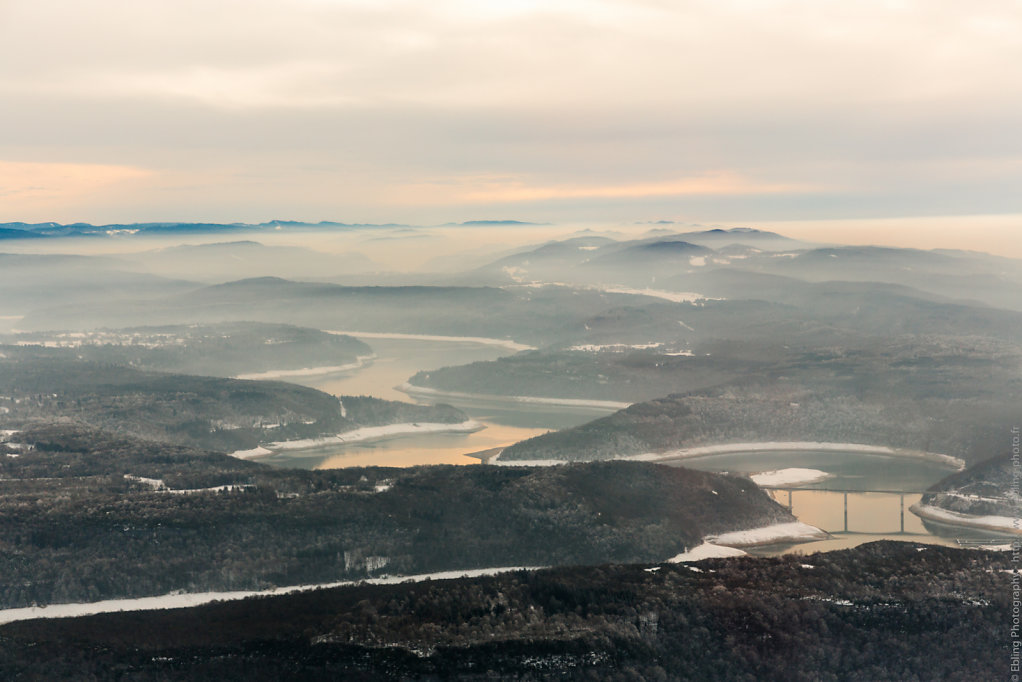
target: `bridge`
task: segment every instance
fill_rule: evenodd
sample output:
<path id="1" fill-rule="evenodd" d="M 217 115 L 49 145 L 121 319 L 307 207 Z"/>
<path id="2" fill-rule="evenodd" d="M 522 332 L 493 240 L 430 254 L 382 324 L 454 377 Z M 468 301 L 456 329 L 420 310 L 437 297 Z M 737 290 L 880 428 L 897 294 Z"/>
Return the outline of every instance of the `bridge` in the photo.
<path id="1" fill-rule="evenodd" d="M 841 496 L 841 501 L 827 502 L 814 511 L 833 517 L 833 513 L 840 504 L 842 522 L 838 528 L 830 528 L 812 518 L 802 518 L 805 522 L 810 523 L 835 536 L 853 535 L 891 536 L 904 535 L 908 538 L 919 538 L 921 530 L 905 529 L 905 496 L 921 496 L 928 491 L 922 490 L 909 490 L 873 489 L 869 490 L 829 487 L 763 486 L 777 501 L 792 511 L 795 494 L 818 493 L 827 493 Z M 898 530 L 856 530 L 849 525 L 849 495 L 864 495 L 866 494 L 880 494 L 898 498 Z M 962 535 L 940 533 L 945 537 L 954 539 L 960 547 L 974 547 L 1002 545 L 1011 540 L 1003 535 L 984 535 L 982 529 L 971 530 L 962 528 Z M 921 518 L 920 521 L 926 529 L 922 534 L 933 534 Z M 874 504 L 874 517 L 890 513 L 885 510 L 877 514 Z M 786 501 L 782 496 L 783 492 L 787 494 Z"/>
<path id="2" fill-rule="evenodd" d="M 787 501 L 785 505 L 790 512 L 793 507 L 793 496 L 795 492 L 803 493 L 810 492 L 817 493 L 822 492 L 842 494 L 843 498 L 843 528 L 840 530 L 822 529 L 831 534 L 863 534 L 868 535 L 887 534 L 914 534 L 905 532 L 905 495 L 922 495 L 927 491 L 921 490 L 895 490 L 873 489 L 868 490 L 824 487 L 813 488 L 799 487 L 763 486 L 769 492 L 787 492 Z M 899 499 L 899 531 L 857 531 L 849 529 L 848 494 L 872 494 L 880 494 L 897 495 Z"/>

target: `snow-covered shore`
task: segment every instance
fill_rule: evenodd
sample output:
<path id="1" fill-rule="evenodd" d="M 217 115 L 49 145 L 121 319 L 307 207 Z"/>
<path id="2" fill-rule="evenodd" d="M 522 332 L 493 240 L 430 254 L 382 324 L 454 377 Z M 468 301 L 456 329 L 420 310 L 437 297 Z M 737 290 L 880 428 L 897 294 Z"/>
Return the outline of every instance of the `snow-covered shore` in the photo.
<path id="1" fill-rule="evenodd" d="M 429 422 L 403 423 L 361 428 L 331 436 L 317 438 L 275 442 L 252 449 L 232 452 L 231 456 L 242 459 L 252 459 L 284 451 L 289 451 L 321 448 L 326 446 L 381 439 L 400 436 L 429 433 L 469 433 L 484 429 L 485 425 L 477 421 L 470 419 L 462 422 L 452 423 L 433 423 Z"/>
<path id="2" fill-rule="evenodd" d="M 911 506 L 910 511 L 923 519 L 950 525 L 1022 535 L 1022 518 L 1017 518 L 991 515 L 981 516 L 957 512 L 919 503 Z"/>
<path id="3" fill-rule="evenodd" d="M 281 595 L 314 590 L 363 584 L 385 585 L 432 580 L 446 580 L 468 577 L 486 576 L 522 570 L 537 570 L 543 567 L 495 567 L 469 570 L 455 570 L 407 576 L 390 576 L 363 580 L 289 586 L 264 590 L 191 593 L 174 593 L 150 597 L 108 600 L 90 603 L 55 604 L 47 606 L 35 606 L 0 610 L 0 625 L 12 622 L 40 618 L 64 618 L 116 612 L 172 609 L 198 606 L 215 601 L 239 600 L 251 597 Z"/>
<path id="4" fill-rule="evenodd" d="M 818 482 L 832 478 L 832 474 L 816 469 L 800 468 L 786 468 L 778 470 L 768 471 L 751 475 L 751 480 L 761 487 L 794 486 Z"/>
<path id="5" fill-rule="evenodd" d="M 756 442 L 721 444 L 686 448 L 657 453 L 646 453 L 621 458 L 645 461 L 676 460 L 724 454 L 792 450 L 847 452 L 922 459 L 946 465 L 961 470 L 965 468 L 964 460 L 949 455 L 912 449 L 852 443 L 794 441 L 792 442 Z"/>
<path id="6" fill-rule="evenodd" d="M 629 407 L 631 403 L 615 401 L 594 400 L 563 398 L 554 398 L 527 396 L 513 396 L 494 394 L 483 394 L 448 391 L 418 386 L 406 382 L 395 388 L 410 395 L 422 395 L 422 396 L 501 401 L 532 404 L 585 408 L 614 411 Z"/>
<path id="7" fill-rule="evenodd" d="M 375 356 L 370 355 L 366 356 L 358 356 L 355 362 L 342 365 L 309 367 L 297 369 L 283 370 L 270 370 L 264 372 L 241 374 L 233 378 L 245 380 L 270 380 L 291 377 L 301 377 L 316 376 L 357 370 L 366 366 Z"/>
<path id="8" fill-rule="evenodd" d="M 534 350 L 534 346 L 518 343 L 509 339 L 482 337 L 452 336 L 381 332 L 348 331 L 338 330 L 321 330 L 326 333 L 338 335 L 344 335 L 359 338 L 366 338 L 433 341 L 469 343 L 502 347 L 513 351 Z"/>
<path id="9" fill-rule="evenodd" d="M 709 542 L 705 542 L 700 545 L 683 553 L 677 555 L 668 560 L 668 563 L 692 562 L 710 558 L 724 558 L 736 556 L 747 556 L 746 552 L 740 549 L 717 545 Z"/>
<path id="10" fill-rule="evenodd" d="M 792 450 L 821 451 L 874 454 L 896 457 L 905 457 L 928 460 L 961 470 L 965 468 L 965 461 L 952 456 L 916 450 L 850 443 L 808 442 L 759 442 L 726 444 L 703 446 L 666 451 L 633 455 L 620 455 L 609 459 L 618 460 L 658 462 L 668 460 L 680 460 L 726 454 Z M 511 460 L 501 461 L 498 456 L 490 463 L 511 466 L 547 466 L 568 463 L 568 460 Z"/>
<path id="11" fill-rule="evenodd" d="M 814 526 L 798 521 L 785 523 L 775 524 L 752 529 L 730 532 L 714 536 L 706 536 L 705 541 L 716 545 L 732 547 L 746 547 L 793 542 L 805 542 L 829 538 L 829 534 Z"/>
<path id="12" fill-rule="evenodd" d="M 702 544 L 696 547 L 669 559 L 670 563 L 697 561 L 702 559 L 740 556 L 748 554 L 740 548 L 787 543 L 800 543 L 826 539 L 830 534 L 814 526 L 797 521 L 777 524 L 705 537 Z"/>

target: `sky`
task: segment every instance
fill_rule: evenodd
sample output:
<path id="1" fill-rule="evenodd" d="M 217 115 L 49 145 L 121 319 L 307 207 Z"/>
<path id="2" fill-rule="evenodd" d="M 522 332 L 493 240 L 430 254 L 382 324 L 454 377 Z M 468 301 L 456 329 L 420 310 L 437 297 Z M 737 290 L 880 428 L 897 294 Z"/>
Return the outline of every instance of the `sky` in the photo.
<path id="1" fill-rule="evenodd" d="M 354 0 L 0 0 L 0 221 L 92 222 L 322 220 L 427 224 L 483 218 L 578 222 L 672 220 L 696 223 L 808 225 L 814 221 L 860 221 L 935 217 L 956 231 L 954 216 L 1013 216 L 1004 233 L 1022 235 L 1022 4 L 1016 1 L 905 0 L 442 0 L 422 1 Z"/>

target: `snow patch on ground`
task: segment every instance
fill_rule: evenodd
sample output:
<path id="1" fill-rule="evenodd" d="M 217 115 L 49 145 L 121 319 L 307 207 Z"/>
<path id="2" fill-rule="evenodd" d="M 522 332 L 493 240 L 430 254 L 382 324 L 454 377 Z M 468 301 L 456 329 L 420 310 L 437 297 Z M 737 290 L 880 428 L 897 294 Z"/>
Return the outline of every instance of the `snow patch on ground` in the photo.
<path id="1" fill-rule="evenodd" d="M 784 468 L 786 469 L 774 470 L 756 474 L 749 476 L 756 484 L 762 487 L 781 486 L 792 486 L 818 482 L 833 477 L 828 473 L 817 469 L 799 468 Z"/>
<path id="2" fill-rule="evenodd" d="M 705 540 L 710 543 L 732 547 L 741 547 L 791 542 L 803 542 L 824 539 L 830 536 L 825 531 L 799 521 L 771 525 L 752 529 L 730 532 L 715 536 L 708 536 Z"/>
<path id="3" fill-rule="evenodd" d="M 216 601 L 236 600 L 257 596 L 270 596 L 361 584 L 387 585 L 430 580 L 447 580 L 465 577 L 478 577 L 525 570 L 538 570 L 543 567 L 518 566 L 447 571 L 407 576 L 391 576 L 361 580 L 291 586 L 258 591 L 211 592 L 197 593 L 173 593 L 159 596 L 130 599 L 108 600 L 90 603 L 60 604 L 37 606 L 0 610 L 0 625 L 12 622 L 40 618 L 58 618 L 75 617 L 102 613 L 183 608 L 197 606 Z"/>
<path id="4" fill-rule="evenodd" d="M 251 459 L 268 455 L 273 454 L 273 451 L 260 446 L 255 448 L 247 450 L 241 450 L 229 453 L 230 456 L 241 459 Z"/>
<path id="5" fill-rule="evenodd" d="M 610 344 L 600 345 L 590 344 L 578 345 L 570 347 L 566 350 L 572 351 L 585 352 L 599 352 L 603 351 L 618 352 L 625 352 L 629 350 L 644 350 L 660 348 L 664 345 L 663 343 L 654 342 L 645 344 Z M 667 353 L 667 355 L 680 354 L 678 353 Z M 688 352 L 689 356 L 692 353 Z"/>
<path id="6" fill-rule="evenodd" d="M 602 290 L 608 293 L 614 293 L 630 295 L 646 296 L 664 299 L 672 302 L 681 303 L 693 303 L 698 301 L 713 300 L 724 300 L 712 298 L 693 292 L 679 292 L 653 289 L 649 288 L 642 289 L 638 289 L 624 287 L 602 288 Z"/>
<path id="7" fill-rule="evenodd" d="M 125 474 L 123 478 L 147 485 L 155 492 L 170 494 L 193 494 L 209 492 L 226 492 L 239 491 L 255 487 L 250 484 L 231 484 L 199 489 L 172 489 L 168 488 L 163 480 L 143 477 Z"/>
<path id="8" fill-rule="evenodd" d="M 677 555 L 668 560 L 669 563 L 677 563 L 693 561 L 697 561 L 709 558 L 722 558 L 748 555 L 743 550 L 731 547 L 723 546 L 708 542 L 705 542 L 700 545 L 683 553 Z"/>

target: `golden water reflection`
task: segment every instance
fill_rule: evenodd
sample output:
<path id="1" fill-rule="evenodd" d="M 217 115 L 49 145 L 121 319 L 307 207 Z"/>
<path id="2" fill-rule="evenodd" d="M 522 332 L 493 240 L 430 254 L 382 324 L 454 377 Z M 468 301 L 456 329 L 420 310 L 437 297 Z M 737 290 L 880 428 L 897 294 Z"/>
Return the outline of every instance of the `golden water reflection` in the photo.
<path id="1" fill-rule="evenodd" d="M 480 460 L 466 456 L 467 453 L 508 446 L 518 441 L 545 433 L 549 429 L 527 428 L 490 423 L 485 429 L 471 434 L 432 434 L 426 437 L 417 436 L 404 439 L 398 438 L 368 443 L 346 445 L 343 451 L 327 455 L 315 468 L 324 469 L 365 466 L 405 467 L 432 464 L 478 464 Z M 406 441 L 407 445 L 402 445 L 402 440 Z"/>
<path id="2" fill-rule="evenodd" d="M 752 553 L 761 554 L 806 553 L 850 548 L 868 542 L 893 539 L 951 546 L 958 546 L 955 538 L 944 538 L 930 534 L 919 519 L 909 508 L 923 497 L 917 493 L 842 492 L 807 489 L 791 490 L 791 511 L 799 520 L 834 534 L 830 539 L 782 548 L 766 548 Z M 768 493 L 779 503 L 785 506 L 789 505 L 789 490 L 772 490 Z M 844 519 L 847 507 L 847 527 Z"/>

